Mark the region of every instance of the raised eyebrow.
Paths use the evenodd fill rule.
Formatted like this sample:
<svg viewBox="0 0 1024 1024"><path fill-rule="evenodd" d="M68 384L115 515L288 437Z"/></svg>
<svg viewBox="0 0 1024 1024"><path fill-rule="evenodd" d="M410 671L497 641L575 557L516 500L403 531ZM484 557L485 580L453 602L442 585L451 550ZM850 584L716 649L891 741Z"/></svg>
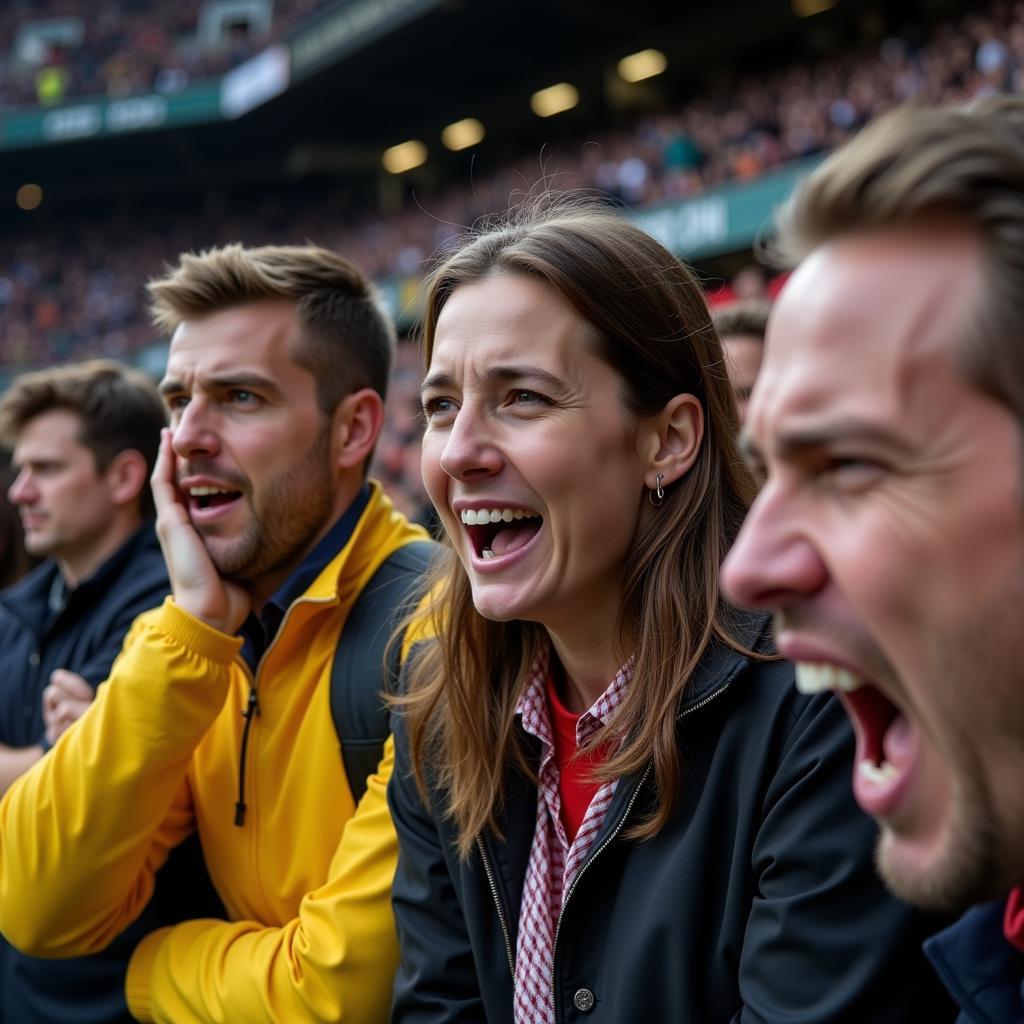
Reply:
<svg viewBox="0 0 1024 1024"><path fill-rule="evenodd" d="M497 365L489 369L485 374L485 379L490 381L511 382L522 380L535 380L554 390L565 388L564 381L547 371L537 367L525 365Z"/></svg>
<svg viewBox="0 0 1024 1024"><path fill-rule="evenodd" d="M207 387L217 390L241 389L246 390L257 390L267 395L280 396L281 391L277 384L271 379L261 375L242 373L208 378Z"/></svg>
<svg viewBox="0 0 1024 1024"><path fill-rule="evenodd" d="M257 390L272 396L280 396L281 392L279 387L269 378L256 374L233 374L222 376L214 376L206 379L202 384L204 389L209 390L250 389ZM188 388L181 382L173 379L164 379L159 386L159 390L162 396L166 397L170 395L188 392Z"/></svg>
<svg viewBox="0 0 1024 1024"><path fill-rule="evenodd" d="M903 454L911 454L911 448L903 439L876 424L851 419L834 422L820 427L812 427L783 434L775 440L774 447L781 458L792 457L832 445L839 441L855 440L870 443Z"/></svg>
<svg viewBox="0 0 1024 1024"><path fill-rule="evenodd" d="M530 365L496 365L488 369L483 376L484 382L512 382L522 380L534 380L544 384L551 389L561 389L565 387L564 381L548 371ZM434 388L452 388L456 386L456 382L452 375L446 372L439 371L427 376L421 384L421 393Z"/></svg>
<svg viewBox="0 0 1024 1024"><path fill-rule="evenodd" d="M427 376L422 382L420 386L420 391L421 395L426 391L435 388L452 389L455 385L454 379L450 374L442 372L436 372Z"/></svg>

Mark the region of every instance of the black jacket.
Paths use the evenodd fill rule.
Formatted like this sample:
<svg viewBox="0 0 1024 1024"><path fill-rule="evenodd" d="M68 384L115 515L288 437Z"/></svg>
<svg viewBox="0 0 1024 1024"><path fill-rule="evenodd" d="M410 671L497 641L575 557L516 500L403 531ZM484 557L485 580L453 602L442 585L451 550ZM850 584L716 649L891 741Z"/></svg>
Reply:
<svg viewBox="0 0 1024 1024"><path fill-rule="evenodd" d="M41 696L53 669L66 668L84 677L94 687L106 679L130 624L138 614L159 604L169 590L167 573L152 525L147 524L130 537L91 577L66 594L57 564L49 559L0 595L0 742L17 748L39 744L44 733ZM59 609L51 608L51 594Z"/></svg>
<svg viewBox="0 0 1024 1024"><path fill-rule="evenodd" d="M831 695L803 696L795 690L791 664L755 662L722 648L711 651L699 667L676 723L686 785L676 814L654 839L640 844L622 835L652 804L652 772L621 780L594 849L566 896L554 957L556 1019L561 1022L720 1024L738 1022L886 1024L951 1021L955 1012L924 960L919 943L937 924L888 895L873 871L874 823L858 810L851 796L852 736L846 715ZM512 970L522 889L535 823L537 788L510 772L501 822L506 841L485 834L466 864L458 861L451 822L424 810L411 777L403 727L397 724L397 760L388 795L401 844L393 897L401 950L392 1019L402 1024L512 1022Z"/></svg>
<svg viewBox="0 0 1024 1024"><path fill-rule="evenodd" d="M170 589L166 569L152 525L144 525L89 578L66 594L57 565L49 560L0 595L0 743L21 748L39 743L43 736L41 694L53 669L60 667L76 672L95 686L105 680L131 623L138 614L159 604ZM161 924L223 911L212 895L197 840L178 848L158 875L156 893L141 917L104 952L88 957L65 960L43 960L21 954L0 937L0 1022L6 1024L127 1024L132 1021L124 1001L124 976L128 959L141 937Z"/></svg>

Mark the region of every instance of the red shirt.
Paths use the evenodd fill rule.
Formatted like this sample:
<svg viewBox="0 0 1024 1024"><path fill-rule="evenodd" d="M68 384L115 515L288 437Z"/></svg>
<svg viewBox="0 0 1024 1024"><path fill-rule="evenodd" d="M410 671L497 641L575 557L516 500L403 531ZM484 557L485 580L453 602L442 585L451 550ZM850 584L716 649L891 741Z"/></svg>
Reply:
<svg viewBox="0 0 1024 1024"><path fill-rule="evenodd" d="M566 709L559 696L550 671L546 679L546 690L552 727L554 754L558 770L561 805L561 820L570 842L576 837L590 804L602 783L593 779L593 769L601 764L607 757L607 745L601 745L583 757L573 759L577 749L577 724L581 716Z"/></svg>
<svg viewBox="0 0 1024 1024"><path fill-rule="evenodd" d="M1004 916L1004 933L1009 943L1024 952L1024 894L1020 887L1015 887L1011 892L1006 905Z"/></svg>

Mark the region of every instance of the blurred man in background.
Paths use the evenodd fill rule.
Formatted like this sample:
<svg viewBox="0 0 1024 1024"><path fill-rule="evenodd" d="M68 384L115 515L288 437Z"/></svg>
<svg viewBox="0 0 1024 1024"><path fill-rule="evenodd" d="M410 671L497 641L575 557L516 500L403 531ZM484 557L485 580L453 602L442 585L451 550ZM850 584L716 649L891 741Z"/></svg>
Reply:
<svg viewBox="0 0 1024 1024"><path fill-rule="evenodd" d="M749 299L734 303L713 311L713 320L725 351L727 372L737 403L741 425L745 421L750 397L762 363L765 334L771 307L769 302L759 299Z"/></svg>
<svg viewBox="0 0 1024 1024"><path fill-rule="evenodd" d="M10 500L20 514L27 551L46 560L35 571L0 594L0 787L6 790L91 703L95 687L106 678L132 621L141 612L160 604L170 585L152 524L153 504L148 482L165 416L156 387L142 374L110 361L97 361L21 375L0 400L0 438L13 449ZM128 1019L122 993L127 951L117 946L102 956L63 962L33 960L0 941L0 1020L7 1022L108 1022Z"/></svg>
<svg viewBox="0 0 1024 1024"><path fill-rule="evenodd" d="M837 690L854 723L858 743L852 788L860 805L880 822L878 869L897 895L926 907L973 910L925 947L970 1022L1023 1020L1024 959L1024 669L1024 262L1024 99L984 100L972 108L907 108L881 118L818 169L797 193L780 221L780 246L799 265L777 302L769 328L765 363L754 392L746 428L745 451L765 483L724 568L724 589L739 604L778 609L777 648L798 665L801 688Z"/></svg>
<svg viewBox="0 0 1024 1024"><path fill-rule="evenodd" d="M12 450L13 481L7 495L20 514L27 551L47 561L29 577L0 595L0 785L3 789L42 755L45 747L75 718L73 708L91 700L93 688L106 677L134 616L160 602L168 589L167 575L152 526L153 505L148 482L165 416L156 388L144 375L107 360L21 375L0 400L0 437ZM51 739L47 740L43 720L43 692L50 683Z"/></svg>

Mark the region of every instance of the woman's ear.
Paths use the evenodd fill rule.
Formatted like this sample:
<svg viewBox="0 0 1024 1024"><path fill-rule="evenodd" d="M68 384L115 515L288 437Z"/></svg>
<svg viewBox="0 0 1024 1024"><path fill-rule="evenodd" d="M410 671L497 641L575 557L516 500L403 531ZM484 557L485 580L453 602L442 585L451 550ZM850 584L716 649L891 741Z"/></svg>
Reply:
<svg viewBox="0 0 1024 1024"><path fill-rule="evenodd" d="M652 490L672 484L688 472L696 459L703 438L704 424L703 408L699 400L692 394L683 394L673 397L653 420L654 435L651 440L649 462L644 478L646 486Z"/></svg>

